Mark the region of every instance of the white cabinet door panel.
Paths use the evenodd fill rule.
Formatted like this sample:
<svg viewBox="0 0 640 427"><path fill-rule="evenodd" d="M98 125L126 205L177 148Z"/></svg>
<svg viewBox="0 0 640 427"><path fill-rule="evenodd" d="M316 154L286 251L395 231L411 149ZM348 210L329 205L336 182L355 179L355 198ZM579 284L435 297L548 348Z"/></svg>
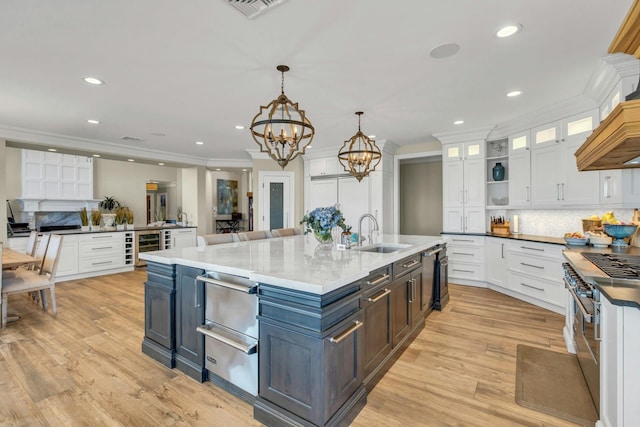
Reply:
<svg viewBox="0 0 640 427"><path fill-rule="evenodd" d="M354 178L338 178L338 200L340 209L345 219L346 224L352 226L355 231L358 225L358 220L364 213L370 213L370 193L369 186L370 180L366 178L359 182Z"/></svg>
<svg viewBox="0 0 640 427"><path fill-rule="evenodd" d="M509 204L512 206L526 206L530 205L531 177L531 172L530 151L527 149L523 149L514 154L509 155L510 174L509 177Z"/></svg>
<svg viewBox="0 0 640 427"><path fill-rule="evenodd" d="M443 162L443 205L447 207L463 206L464 164L462 161L447 161L449 162Z"/></svg>
<svg viewBox="0 0 640 427"><path fill-rule="evenodd" d="M485 207L485 161L482 159L475 159L473 160L466 160L464 163L464 202L465 206Z"/></svg>
<svg viewBox="0 0 640 427"><path fill-rule="evenodd" d="M337 181L334 179L328 179L326 180L311 180L309 187L310 191L309 200L309 211L319 207L325 207L337 204Z"/></svg>

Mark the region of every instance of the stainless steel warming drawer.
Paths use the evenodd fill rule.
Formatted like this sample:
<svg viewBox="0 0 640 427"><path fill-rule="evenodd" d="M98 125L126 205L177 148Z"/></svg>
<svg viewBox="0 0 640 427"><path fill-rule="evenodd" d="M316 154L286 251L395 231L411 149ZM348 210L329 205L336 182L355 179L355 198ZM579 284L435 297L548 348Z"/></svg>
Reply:
<svg viewBox="0 0 640 427"><path fill-rule="evenodd" d="M205 366L209 372L218 376L249 393L256 396L258 391L258 348L259 324L257 319L258 309L257 284L243 277L214 272L207 272L205 276L200 276L196 279L206 284L205 293L206 297L205 310L205 324L196 329L205 336Z"/></svg>

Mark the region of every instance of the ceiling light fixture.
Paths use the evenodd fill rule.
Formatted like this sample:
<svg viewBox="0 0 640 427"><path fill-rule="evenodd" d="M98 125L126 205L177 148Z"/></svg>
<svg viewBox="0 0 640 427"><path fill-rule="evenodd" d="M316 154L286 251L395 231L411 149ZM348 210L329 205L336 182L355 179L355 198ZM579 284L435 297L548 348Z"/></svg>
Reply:
<svg viewBox="0 0 640 427"><path fill-rule="evenodd" d="M297 104L288 99L284 92L284 73L290 70L287 65L278 65L276 69L282 73L281 94L266 106L260 106L260 112L253 118L250 128L253 138L260 147L260 151L266 153L283 168L300 154L304 154L307 147L311 142L315 132L314 128L308 119L304 110L300 109ZM301 142L303 145L300 150Z"/></svg>
<svg viewBox="0 0 640 427"><path fill-rule="evenodd" d="M381 160L381 151L373 141L361 131L360 124L361 116L364 112L355 112L358 117L358 132L349 139L345 141L338 154L338 158L345 171L349 172L352 175L359 181L364 177L368 176L370 172L374 171Z"/></svg>
<svg viewBox="0 0 640 427"><path fill-rule="evenodd" d="M104 81L94 77L90 77L88 76L83 78L83 80L87 83L93 85L102 85L105 83Z"/></svg>
<svg viewBox="0 0 640 427"><path fill-rule="evenodd" d="M496 36L500 38L504 38L509 37L517 33L522 29L522 25L518 24L516 25L509 25L504 27L497 31Z"/></svg>
<svg viewBox="0 0 640 427"><path fill-rule="evenodd" d="M100 124L100 121L92 119L88 119L87 122L91 124Z"/></svg>
<svg viewBox="0 0 640 427"><path fill-rule="evenodd" d="M512 91L508 93L507 92L507 97L515 97L521 95L522 93L521 91L515 90L517 91Z"/></svg>
<svg viewBox="0 0 640 427"><path fill-rule="evenodd" d="M245 128L245 127L241 125L237 125L236 124L235 129L240 130L246 129Z"/></svg>
<svg viewBox="0 0 640 427"><path fill-rule="evenodd" d="M164 166L166 164L161 162L157 164L160 166Z"/></svg>
<svg viewBox="0 0 640 427"><path fill-rule="evenodd" d="M98 154L93 154L93 157L98 158L101 156Z"/></svg>
<svg viewBox="0 0 640 427"><path fill-rule="evenodd" d="M205 143L201 141L196 141L196 145L202 145Z"/></svg>
<svg viewBox="0 0 640 427"><path fill-rule="evenodd" d="M53 148L49 148L48 151L52 152L56 152L57 150Z"/></svg>
<svg viewBox="0 0 640 427"><path fill-rule="evenodd" d="M135 160L133 159L128 159L129 162L135 162Z"/></svg>
<svg viewBox="0 0 640 427"><path fill-rule="evenodd" d="M455 125L459 125L464 124L464 120L457 120L452 123Z"/></svg>

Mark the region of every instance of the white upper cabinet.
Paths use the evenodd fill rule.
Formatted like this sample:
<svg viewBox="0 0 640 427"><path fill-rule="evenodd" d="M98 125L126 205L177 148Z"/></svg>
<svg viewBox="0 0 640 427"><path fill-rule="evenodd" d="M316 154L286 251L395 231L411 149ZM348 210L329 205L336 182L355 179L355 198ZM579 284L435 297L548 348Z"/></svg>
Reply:
<svg viewBox="0 0 640 427"><path fill-rule="evenodd" d="M472 141L470 142L449 144L443 145L443 162L453 161L479 159L484 159L485 155L485 141Z"/></svg>
<svg viewBox="0 0 640 427"><path fill-rule="evenodd" d="M75 199L87 200L93 198L93 159L88 157L23 149L21 154L22 160L22 198L45 199L60 199L64 200Z"/></svg>
<svg viewBox="0 0 640 427"><path fill-rule="evenodd" d="M531 202L533 206L587 205L598 204L599 172L579 172L577 168L574 153L592 131L597 124L598 109L546 125L531 130L532 143L531 162Z"/></svg>
<svg viewBox="0 0 640 427"><path fill-rule="evenodd" d="M509 205L518 207L531 205L531 153L530 149L531 139L531 132L528 130L509 137L509 164L510 168L509 177Z"/></svg>
<svg viewBox="0 0 640 427"><path fill-rule="evenodd" d="M342 167L339 167L338 161L337 157L328 157L326 158L321 158L311 159L309 162L309 176L316 176L335 175L339 173L345 173Z"/></svg>

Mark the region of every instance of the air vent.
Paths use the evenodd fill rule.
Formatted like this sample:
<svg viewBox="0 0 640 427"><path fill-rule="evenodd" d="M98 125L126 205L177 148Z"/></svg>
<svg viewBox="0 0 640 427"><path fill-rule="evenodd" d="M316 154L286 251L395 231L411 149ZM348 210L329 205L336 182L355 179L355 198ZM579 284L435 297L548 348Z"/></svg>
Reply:
<svg viewBox="0 0 640 427"><path fill-rule="evenodd" d="M286 1L287 0L223 0L238 10L249 19L251 19L260 14Z"/></svg>
<svg viewBox="0 0 640 427"><path fill-rule="evenodd" d="M125 136L121 138L121 140L133 142L142 142L143 140L143 139L135 137L129 136Z"/></svg>

